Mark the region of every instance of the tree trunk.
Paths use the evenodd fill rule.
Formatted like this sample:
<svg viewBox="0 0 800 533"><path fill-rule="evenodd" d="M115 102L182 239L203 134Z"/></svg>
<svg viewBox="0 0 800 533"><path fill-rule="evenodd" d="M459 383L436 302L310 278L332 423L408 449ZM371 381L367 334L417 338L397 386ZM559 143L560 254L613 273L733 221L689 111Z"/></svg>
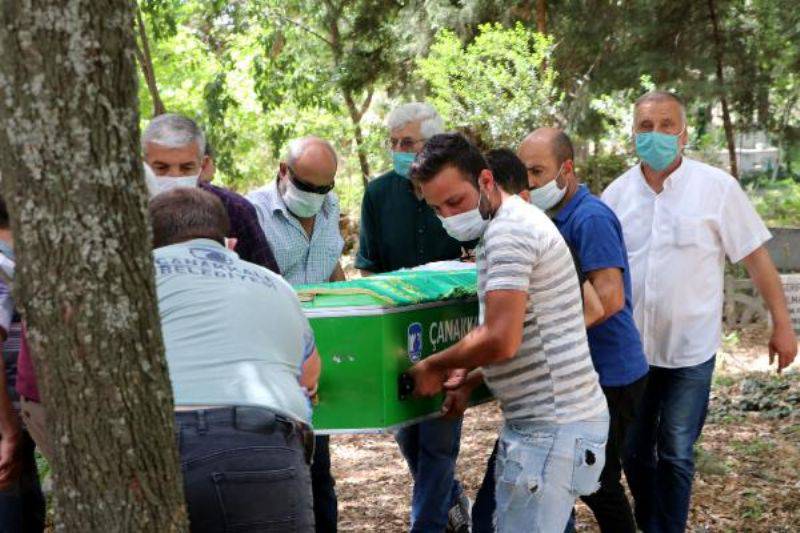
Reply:
<svg viewBox="0 0 800 533"><path fill-rule="evenodd" d="M140 10L137 6L136 12L136 16L139 39L141 46L137 45L136 49L137 57L150 93L153 104L153 116L157 116L166 113L166 109L160 96L151 55L145 24Z"/></svg>
<svg viewBox="0 0 800 533"><path fill-rule="evenodd" d="M365 150L363 132L360 123L363 113L357 109L351 93L345 91L344 96L349 114L354 127L354 136L359 163L362 173L362 182L366 190L368 183L368 179L371 173ZM371 99L371 91L367 101L367 108Z"/></svg>
<svg viewBox="0 0 800 533"><path fill-rule="evenodd" d="M725 85L723 67L723 55L724 45L723 38L720 31L718 18L716 8L715 0L708 0L709 17L712 25L713 31L716 65L717 88L721 102L723 116L723 120L729 156L731 174L738 179L738 167L736 157L736 149L733 124L730 115Z"/></svg>
<svg viewBox="0 0 800 533"><path fill-rule="evenodd" d="M366 190L369 177L371 173L364 145L364 137L360 122L363 115L369 106L372 98L372 90L370 90L365 101L364 105L360 111L354 100L351 90L341 86L342 93L354 128L354 139L362 175L362 182ZM330 37L326 42L330 46L335 66L337 69L341 63L343 52L339 27L339 21L341 14L341 7L328 0L325 2L327 9L327 16L329 27Z"/></svg>
<svg viewBox="0 0 800 533"><path fill-rule="evenodd" d="M536 15L537 31L543 35L547 34L547 0L536 0Z"/></svg>
<svg viewBox="0 0 800 533"><path fill-rule="evenodd" d="M146 211L146 192L139 153L137 82L134 59L133 3L125 0L0 0L0 169L4 194L10 209L18 259L14 293L28 325L30 343L56 454L52 465L55 478L56 531L75 532L179 532L188 529L173 424L173 404L160 331Z"/></svg>

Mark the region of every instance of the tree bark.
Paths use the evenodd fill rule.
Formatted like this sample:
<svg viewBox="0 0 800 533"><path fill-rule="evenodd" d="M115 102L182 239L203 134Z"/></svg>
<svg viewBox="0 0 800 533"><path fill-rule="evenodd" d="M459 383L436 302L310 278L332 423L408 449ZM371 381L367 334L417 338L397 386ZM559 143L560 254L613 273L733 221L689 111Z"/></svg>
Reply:
<svg viewBox="0 0 800 533"><path fill-rule="evenodd" d="M543 35L547 34L547 0L536 0L536 15L537 31Z"/></svg>
<svg viewBox="0 0 800 533"><path fill-rule="evenodd" d="M713 32L716 66L717 87L722 108L723 117L723 121L728 149L731 174L738 179L738 168L733 124L730 115L725 85L723 68L724 64L723 59L724 42L720 29L715 0L708 0L709 17L712 25Z"/></svg>
<svg viewBox="0 0 800 533"><path fill-rule="evenodd" d="M137 6L136 11L136 17L139 39L141 46L137 45L135 49L143 75L146 81L151 97L153 104L153 116L157 116L166 113L166 109L160 96L151 55L145 24L140 10Z"/></svg>
<svg viewBox="0 0 800 533"><path fill-rule="evenodd" d="M363 114L369 106L372 96L372 91L369 92L365 101L365 105L362 110L358 110L352 96L349 92L344 91L344 98L352 122L354 126L354 136L359 163L362 173L362 182L365 188L368 186L368 179L371 174L369 163L365 151L363 131L362 131L360 122Z"/></svg>
<svg viewBox="0 0 800 533"><path fill-rule="evenodd" d="M352 92L347 87L341 87L346 106L354 128L354 139L362 175L362 182L366 190L371 172L365 150L363 131L361 127L361 119L368 108L372 98L372 89L370 89L361 110L357 106L354 100ZM328 9L327 17L329 21L330 37L327 41L331 49L335 67L339 67L343 53L339 25L341 7L328 0L324 1Z"/></svg>
<svg viewBox="0 0 800 533"><path fill-rule="evenodd" d="M139 153L137 82L134 59L133 3L125 0L0 0L0 169L3 191L10 209L18 259L15 283L15 298L26 320L50 433L56 452L52 466L55 478L56 531L75 532L179 532L188 529L173 424L173 404L159 324L146 207L146 192Z"/></svg>

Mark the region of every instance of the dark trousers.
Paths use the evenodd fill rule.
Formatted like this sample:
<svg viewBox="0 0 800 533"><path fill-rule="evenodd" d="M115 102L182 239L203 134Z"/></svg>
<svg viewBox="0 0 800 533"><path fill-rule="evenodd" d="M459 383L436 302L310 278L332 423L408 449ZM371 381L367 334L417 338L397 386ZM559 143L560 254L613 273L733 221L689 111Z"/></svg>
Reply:
<svg viewBox="0 0 800 533"><path fill-rule="evenodd" d="M495 475L496 457L498 450L499 439L496 440L491 454L487 463L486 471L472 508L472 533L494 533L494 514L496 506L495 493Z"/></svg>
<svg viewBox="0 0 800 533"><path fill-rule="evenodd" d="M602 532L623 533L636 531L633 514L621 483L622 467L622 458L628 433L638 415L647 381L647 375L626 386L603 388L607 400L610 416L610 423L605 465L600 477L600 488L595 494L580 497L593 512ZM495 509L495 479L494 475L497 446L497 441L488 462L486 472L472 509L473 533L494 533L493 517ZM571 519L566 531L575 530Z"/></svg>
<svg viewBox="0 0 800 533"><path fill-rule="evenodd" d="M610 418L609 434L606 449L606 462L600 477L600 489L593 494L580 497L592 511L602 533L636 533L636 526L630 505L621 481L622 471L622 459L624 454L626 441L631 428L639 415L648 378L645 376L631 384L618 387L603 387L609 408Z"/></svg>
<svg viewBox="0 0 800 533"><path fill-rule="evenodd" d="M335 488L335 481L330 470L330 465L329 435L318 435L315 439L315 446L313 462L311 466L311 474L313 498L314 514L317 533L335 533L337 529L338 516L337 499Z"/></svg>
<svg viewBox="0 0 800 533"><path fill-rule="evenodd" d="M625 461L625 473L635 501L635 514L638 527L647 533L682 533L685 529L688 516L694 469L693 447L701 433L707 413L715 356L707 361L691 367L675 368L651 367L639 417L631 430Z"/></svg>
<svg viewBox="0 0 800 533"><path fill-rule="evenodd" d="M275 532L292 531L308 533L314 530L310 472L302 433L289 421L266 409L251 407L226 408L180 412L175 413L185 493L190 522L190 530L195 533L260 532Z"/></svg>
<svg viewBox="0 0 800 533"><path fill-rule="evenodd" d="M0 532L7 533L40 533L44 531L46 506L44 497L40 486L37 467L35 459L35 444L27 431L23 430L20 443L19 456L22 463L22 469L20 478L12 487L0 492Z"/></svg>

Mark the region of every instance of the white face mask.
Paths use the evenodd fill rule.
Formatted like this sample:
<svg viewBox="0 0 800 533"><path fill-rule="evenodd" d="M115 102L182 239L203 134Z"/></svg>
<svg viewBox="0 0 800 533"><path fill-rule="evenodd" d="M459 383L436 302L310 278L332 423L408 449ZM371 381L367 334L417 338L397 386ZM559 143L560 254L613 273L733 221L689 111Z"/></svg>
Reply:
<svg viewBox="0 0 800 533"><path fill-rule="evenodd" d="M144 175L149 197L151 198L160 192L159 184L154 172L150 166L146 163L143 163L144 171Z"/></svg>
<svg viewBox="0 0 800 533"><path fill-rule="evenodd" d="M537 188L530 190L530 203L544 211L551 209L559 203L564 198L566 191L566 187L562 189L558 187L557 181L563 169L563 162L555 178L542 187Z"/></svg>
<svg viewBox="0 0 800 533"><path fill-rule="evenodd" d="M299 189L292 183L291 179L286 179L286 185L283 194L283 200L289 210L298 217L303 218L309 218L315 216L321 208L326 196L325 194L320 194L303 191Z"/></svg>
<svg viewBox="0 0 800 533"><path fill-rule="evenodd" d="M453 238L461 242L468 242L479 238L483 235L490 220L482 217L479 209L481 194L479 194L478 206L472 210L448 217L444 217L437 215L441 222L446 232Z"/></svg>

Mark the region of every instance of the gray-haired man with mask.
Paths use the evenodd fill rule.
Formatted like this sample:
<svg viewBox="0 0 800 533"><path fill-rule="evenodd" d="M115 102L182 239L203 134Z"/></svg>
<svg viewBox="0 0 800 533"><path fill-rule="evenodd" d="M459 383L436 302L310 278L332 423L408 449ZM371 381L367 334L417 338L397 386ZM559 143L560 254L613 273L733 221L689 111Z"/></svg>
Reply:
<svg viewBox="0 0 800 533"><path fill-rule="evenodd" d="M253 192L247 197L255 206L260 224L273 250L284 278L292 285L345 280L339 261L344 245L339 228L339 202L333 190L337 164L337 154L327 141L314 137L306 137L289 142L286 154L280 163L277 178L270 184ZM336 532L337 514L337 501L334 487L335 483L330 470L329 436L316 436L314 459L311 470L316 532Z"/></svg>

